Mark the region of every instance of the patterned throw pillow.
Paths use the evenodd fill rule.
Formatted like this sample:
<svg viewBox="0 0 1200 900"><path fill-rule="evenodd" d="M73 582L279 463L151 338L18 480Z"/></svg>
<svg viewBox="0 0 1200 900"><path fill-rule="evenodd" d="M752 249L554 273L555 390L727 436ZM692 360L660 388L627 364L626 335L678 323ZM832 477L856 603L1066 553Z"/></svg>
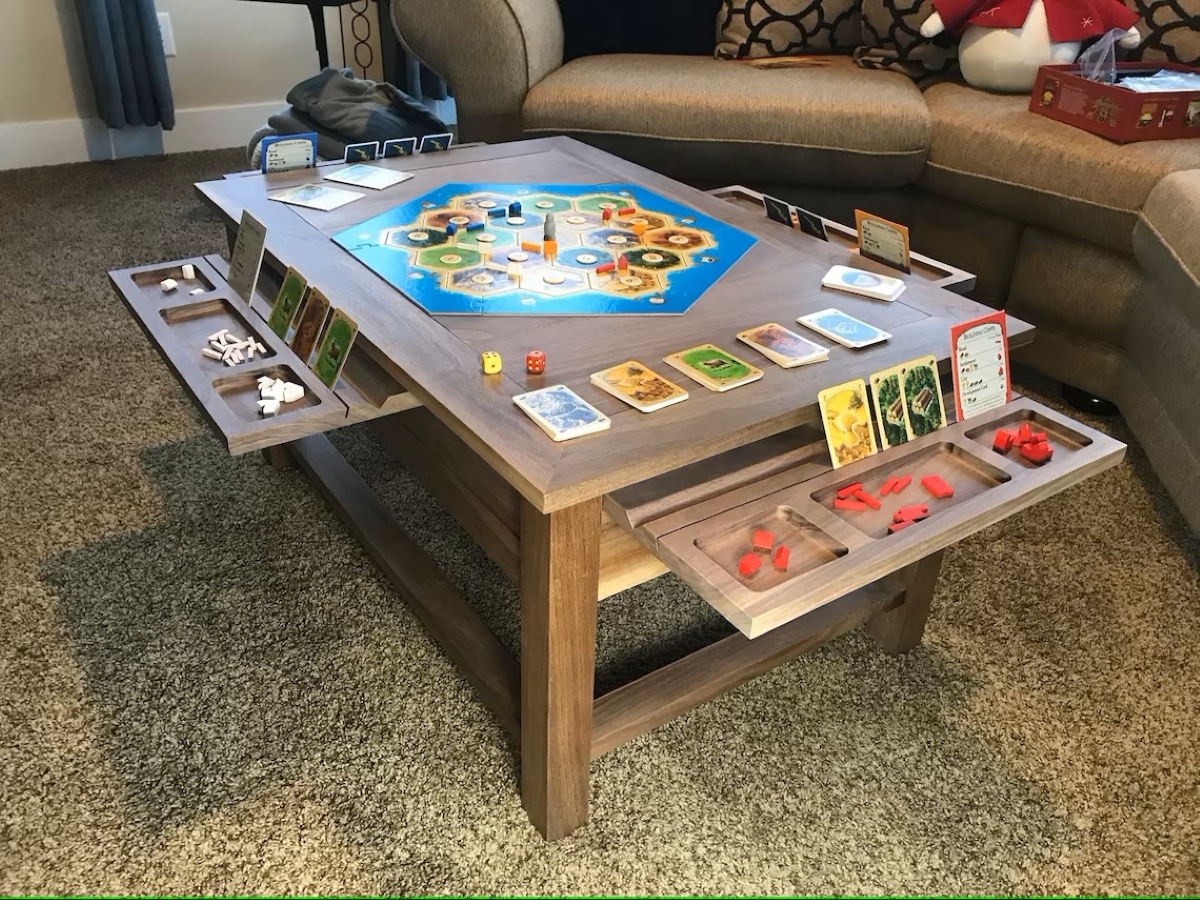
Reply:
<svg viewBox="0 0 1200 900"><path fill-rule="evenodd" d="M931 40L920 35L920 26L934 10L931 0L862 0L862 45L855 53L855 60L866 68L885 68L903 72L915 78L956 68L958 37L946 31Z"/></svg>
<svg viewBox="0 0 1200 900"><path fill-rule="evenodd" d="M859 44L861 31L859 10L860 0L722 0L717 17L717 38L716 57L726 59L760 58L808 53L849 52Z"/></svg>
<svg viewBox="0 0 1200 900"><path fill-rule="evenodd" d="M1200 65L1200 3L1195 0L1125 0L1126 5L1138 13L1142 20L1137 26L1144 39L1138 48L1122 58L1160 62L1167 61L1192 65Z"/></svg>

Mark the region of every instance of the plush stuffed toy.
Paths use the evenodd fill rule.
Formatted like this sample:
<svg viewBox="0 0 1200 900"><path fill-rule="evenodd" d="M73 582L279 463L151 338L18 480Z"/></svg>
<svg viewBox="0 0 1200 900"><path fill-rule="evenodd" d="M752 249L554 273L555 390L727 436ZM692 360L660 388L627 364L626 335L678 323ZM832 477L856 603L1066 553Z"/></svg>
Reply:
<svg viewBox="0 0 1200 900"><path fill-rule="evenodd" d="M1001 92L1022 93L1031 91L1039 65L1075 62L1085 39L1102 35L1115 28L1127 31L1117 43L1126 48L1138 46L1140 36L1135 26L1138 16L1119 0L932 0L935 11L921 26L922 36L932 37L947 29L962 32L959 50L959 62L965 80L974 87Z"/></svg>

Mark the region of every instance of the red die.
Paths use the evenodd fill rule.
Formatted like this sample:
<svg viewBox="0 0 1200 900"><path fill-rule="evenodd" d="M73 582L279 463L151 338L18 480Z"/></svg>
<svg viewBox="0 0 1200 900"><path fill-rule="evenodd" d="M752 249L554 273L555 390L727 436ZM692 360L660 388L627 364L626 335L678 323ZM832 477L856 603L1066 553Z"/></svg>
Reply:
<svg viewBox="0 0 1200 900"><path fill-rule="evenodd" d="M539 350L530 350L526 356L526 369L529 374L542 374L545 370L545 353Z"/></svg>

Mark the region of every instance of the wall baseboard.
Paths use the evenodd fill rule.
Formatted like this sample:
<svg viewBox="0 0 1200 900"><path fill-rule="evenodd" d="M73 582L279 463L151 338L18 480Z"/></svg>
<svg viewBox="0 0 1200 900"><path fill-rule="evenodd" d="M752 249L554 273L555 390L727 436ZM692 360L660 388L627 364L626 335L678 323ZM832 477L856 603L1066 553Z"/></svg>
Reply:
<svg viewBox="0 0 1200 900"><path fill-rule="evenodd" d="M274 112L284 105L283 100L274 102L176 110L176 127L167 133L156 127L141 127L117 130L108 129L100 119L77 119L0 123L0 170L237 147L244 147L253 132Z"/></svg>

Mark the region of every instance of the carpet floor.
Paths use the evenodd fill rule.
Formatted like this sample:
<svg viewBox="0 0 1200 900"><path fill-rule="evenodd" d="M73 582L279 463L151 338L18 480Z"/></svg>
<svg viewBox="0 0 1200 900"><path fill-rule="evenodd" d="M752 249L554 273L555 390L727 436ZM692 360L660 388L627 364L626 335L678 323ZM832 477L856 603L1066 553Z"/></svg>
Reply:
<svg viewBox="0 0 1200 900"><path fill-rule="evenodd" d="M0 173L0 332L12 335L0 372L0 893L959 893L1194 893L1200 886L1200 550L1120 420L1090 421L1132 445L1122 466L989 529L947 551L924 645L903 658L888 658L859 633L850 634L608 754L592 766L591 823L564 841L544 844L521 811L514 749L462 679L303 477L223 452L106 284L106 269L219 251L224 231L193 195L191 184L242 166L237 151ZM454 560L455 579L510 647L516 639L515 590L362 429L345 429L334 440L439 559ZM609 684L654 661L663 642L676 651L725 632L724 620L670 575L602 603L599 637L600 680Z"/></svg>

